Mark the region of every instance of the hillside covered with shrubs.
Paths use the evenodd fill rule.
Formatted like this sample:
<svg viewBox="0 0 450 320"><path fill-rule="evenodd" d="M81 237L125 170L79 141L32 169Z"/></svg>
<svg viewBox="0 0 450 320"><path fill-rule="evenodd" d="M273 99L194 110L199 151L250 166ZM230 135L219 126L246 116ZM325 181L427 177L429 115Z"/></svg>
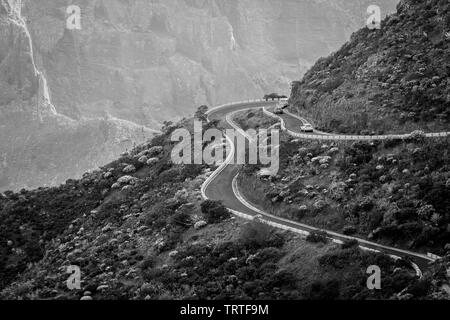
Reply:
<svg viewBox="0 0 450 320"><path fill-rule="evenodd" d="M259 176L259 166L246 166L240 177L242 191L250 201L263 206L265 210L293 220L350 235L356 235L384 243L443 255L450 250L450 146L448 138L440 140L396 140L383 142L325 143L304 141L284 136L280 152L280 170L277 176L268 178Z"/></svg>
<svg viewBox="0 0 450 320"><path fill-rule="evenodd" d="M328 57L320 59L307 73L301 81L294 82L291 98L292 110L310 118L317 127L329 132L362 134L407 133L420 129L426 131L448 131L450 123L450 4L447 0L403 0L398 4L397 12L383 20L379 29L364 28L353 34L350 41L339 50Z"/></svg>
<svg viewBox="0 0 450 320"><path fill-rule="evenodd" d="M202 199L199 188L214 168L198 165L191 166L175 165L169 161L174 142L170 139L172 131L181 127L192 128L192 120L176 124L166 123L163 134L125 154L118 160L85 175L81 180L69 180L60 187L5 193L0 197L0 299L73 299L78 300L119 299L404 299L432 297L441 298L442 268L429 274L429 278L419 279L407 261L391 259L385 255L361 251L353 242L337 245L320 237L310 237L306 240L292 233L276 230L257 221L249 222L232 216L221 203ZM371 291L366 288L366 268L373 263L383 267L383 291ZM81 273L81 289L70 290L67 286L68 266L79 266ZM434 273L441 274L441 279L436 283Z"/></svg>
<svg viewBox="0 0 450 320"><path fill-rule="evenodd" d="M58 187L0 193L0 299L74 299L79 300L124 299L144 300L165 299L450 299L450 177L450 142L448 138L426 140L419 134L400 140L327 143L297 139L281 134L280 169L277 176L265 176L260 165L243 166L238 179L238 188L246 199L267 212L309 225L423 253L431 252L442 257L424 269L420 280L407 258L394 259L384 254L361 250L356 240L335 245L323 232L315 232L306 237L272 228L257 219L247 221L233 216L222 203L203 199L200 187L216 168L203 165L177 165L171 162L172 133L181 127L192 131L194 119L184 119L178 123L166 122L160 135L126 153L117 160ZM399 4L398 13L385 19L380 30L363 29L353 35L351 41L330 57L319 60L301 81L294 84L291 98L292 110L310 118L322 129L342 133L375 133L448 130L450 118L449 4L447 0L404 0ZM234 121L244 128L279 127L260 110L236 114ZM367 290L367 267L378 265L383 271L382 290ZM69 266L78 266L81 272L80 289L67 287ZM206 107L201 106L194 117L205 120ZM204 124L204 129L221 126L220 121Z"/></svg>

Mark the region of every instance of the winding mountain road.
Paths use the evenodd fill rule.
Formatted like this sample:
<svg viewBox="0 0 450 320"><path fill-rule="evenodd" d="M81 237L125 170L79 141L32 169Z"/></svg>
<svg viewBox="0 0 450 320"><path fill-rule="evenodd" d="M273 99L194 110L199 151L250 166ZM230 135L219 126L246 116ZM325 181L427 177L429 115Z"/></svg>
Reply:
<svg viewBox="0 0 450 320"><path fill-rule="evenodd" d="M348 236L331 231L317 228L282 218L267 213L259 209L244 198L239 190L237 182L240 166L235 164L235 156L237 151L232 140L227 136L228 143L232 145L231 152L224 163L206 180L202 187L202 198L220 201L234 214L243 218L251 220L257 218L264 223L305 236L314 231L326 231L330 239L336 243L342 243L347 240L357 240L362 249L377 252L382 252L395 258L409 258L418 276L422 276L421 269L426 269L434 259L425 254L414 252L380 244L360 238ZM282 115L276 115L270 111L275 106L275 102L258 100L252 100L220 106L210 110L208 114L208 119L221 121L222 126L226 129L235 129L238 134L246 135L243 131L233 120L233 115L238 112L250 109L262 109L267 115L277 119L281 122L282 130L295 137L316 140L347 140L351 141L360 140L365 141L370 140L403 138L408 135L364 136L331 135L316 130L313 134L306 134L296 131L309 121L287 112ZM427 134L427 137L433 137L450 136L449 132L444 133Z"/></svg>

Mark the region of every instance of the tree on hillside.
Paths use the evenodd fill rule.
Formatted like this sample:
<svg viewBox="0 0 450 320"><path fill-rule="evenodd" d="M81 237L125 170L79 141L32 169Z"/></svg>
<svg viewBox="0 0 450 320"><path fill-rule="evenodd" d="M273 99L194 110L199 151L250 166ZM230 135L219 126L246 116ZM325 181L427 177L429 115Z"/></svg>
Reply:
<svg viewBox="0 0 450 320"><path fill-rule="evenodd" d="M195 113L195 118L204 122L207 122L207 115L208 107L205 105L203 105L199 107Z"/></svg>
<svg viewBox="0 0 450 320"><path fill-rule="evenodd" d="M215 201L207 200L201 204L201 210L207 220L207 222L212 224L221 222L222 221L230 217L230 213L228 209L219 201Z"/></svg>
<svg viewBox="0 0 450 320"><path fill-rule="evenodd" d="M167 133L173 125L174 123L171 121L165 121L164 120L163 125L161 129L163 132Z"/></svg>

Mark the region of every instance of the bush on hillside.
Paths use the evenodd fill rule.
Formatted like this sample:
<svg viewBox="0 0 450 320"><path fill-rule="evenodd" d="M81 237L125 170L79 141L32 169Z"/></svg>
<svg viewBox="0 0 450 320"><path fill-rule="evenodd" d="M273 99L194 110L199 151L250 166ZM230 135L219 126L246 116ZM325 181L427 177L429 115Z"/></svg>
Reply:
<svg viewBox="0 0 450 320"><path fill-rule="evenodd" d="M328 241L328 234L324 231L313 231L308 235L306 239L308 242L317 243L321 242L323 243L327 243Z"/></svg>
<svg viewBox="0 0 450 320"><path fill-rule="evenodd" d="M246 224L242 230L239 239L240 243L241 243L247 248L275 247L281 247L284 243L283 239L280 235L275 232L273 228L261 222L257 221L253 221Z"/></svg>
<svg viewBox="0 0 450 320"><path fill-rule="evenodd" d="M221 202L217 201L205 200L201 205L201 210L205 217L208 223L212 224L219 223L224 220L228 219L230 217L230 213L229 211Z"/></svg>

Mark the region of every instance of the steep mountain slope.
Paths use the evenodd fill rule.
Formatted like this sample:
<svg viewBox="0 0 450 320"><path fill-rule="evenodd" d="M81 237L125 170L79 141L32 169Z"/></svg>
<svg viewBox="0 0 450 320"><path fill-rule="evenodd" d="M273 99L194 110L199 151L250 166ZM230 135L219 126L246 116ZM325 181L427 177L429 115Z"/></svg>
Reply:
<svg viewBox="0 0 450 320"><path fill-rule="evenodd" d="M382 21L381 30L371 30L365 28L353 34L350 41L334 54L317 62L299 82L295 82L291 96L291 100L295 110L310 117L319 127L338 132L353 133L360 133L364 131L399 132L410 132L415 129L422 129L426 131L449 129L450 113L450 3L445 0L422 1L404 0L398 6L398 12Z"/></svg>
<svg viewBox="0 0 450 320"><path fill-rule="evenodd" d="M210 169L203 166L177 166L170 163L170 154L173 144L170 140L173 130L182 126L190 130L193 122L187 121L168 128L151 142L139 146L116 161L78 180L71 180L59 187L16 193L9 192L0 197L0 298L10 299L301 299L399 299L427 297L444 298L432 293L439 290L440 282L435 282L434 270L423 280L418 280L409 264L402 260L396 262L385 255L363 252L351 242L341 246L330 243L319 236L303 240L288 233L282 233L257 222L248 223L234 218L218 203L201 200L200 186L210 173ZM367 290L365 270L369 264L383 267L383 290ZM68 266L79 266L81 273L81 288L72 290L67 286Z"/></svg>

